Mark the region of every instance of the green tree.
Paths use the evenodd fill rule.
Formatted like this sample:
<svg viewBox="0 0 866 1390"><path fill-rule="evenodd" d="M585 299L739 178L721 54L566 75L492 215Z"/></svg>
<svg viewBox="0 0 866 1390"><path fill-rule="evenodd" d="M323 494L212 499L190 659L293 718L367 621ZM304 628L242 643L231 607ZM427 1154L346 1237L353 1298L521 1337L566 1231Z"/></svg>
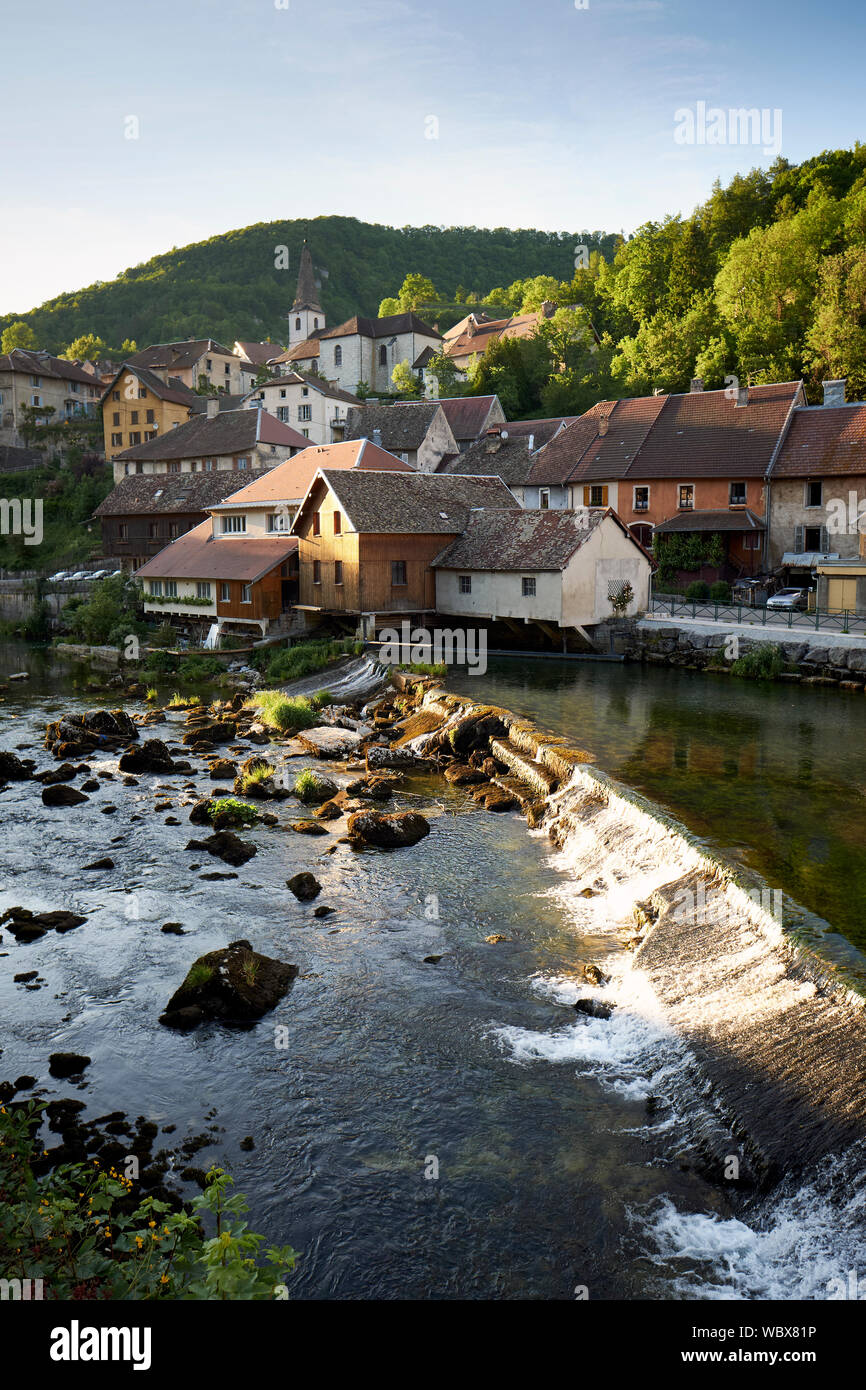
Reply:
<svg viewBox="0 0 866 1390"><path fill-rule="evenodd" d="M457 393L457 386L460 379L460 373L452 358L441 349L434 354L428 365L427 369L434 377L437 384L437 393L439 397L450 397Z"/></svg>
<svg viewBox="0 0 866 1390"><path fill-rule="evenodd" d="M400 309L404 312L417 310L421 305L435 300L437 296L432 280L420 273L414 272L406 275L398 295Z"/></svg>
<svg viewBox="0 0 866 1390"><path fill-rule="evenodd" d="M26 322L19 320L9 325L2 333L0 340L0 351L5 354L17 349L34 350L39 346L34 331Z"/></svg>
<svg viewBox="0 0 866 1390"><path fill-rule="evenodd" d="M66 360L98 360L106 356L107 352L106 344L101 338L91 333L87 333L76 338L68 345L60 355Z"/></svg>
<svg viewBox="0 0 866 1390"><path fill-rule="evenodd" d="M420 394L419 381L407 358L395 365L391 377L392 384L401 395L408 397L416 397Z"/></svg>
<svg viewBox="0 0 866 1390"><path fill-rule="evenodd" d="M381 318L392 316L398 314L402 311L400 300L396 297L385 297L380 303L377 316Z"/></svg>

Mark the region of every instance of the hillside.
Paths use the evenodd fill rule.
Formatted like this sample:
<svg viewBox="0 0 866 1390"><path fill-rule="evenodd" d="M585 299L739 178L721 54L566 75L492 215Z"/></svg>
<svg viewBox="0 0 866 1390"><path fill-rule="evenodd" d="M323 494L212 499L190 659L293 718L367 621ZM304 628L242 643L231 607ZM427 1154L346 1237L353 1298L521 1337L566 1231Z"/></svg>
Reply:
<svg viewBox="0 0 866 1390"><path fill-rule="evenodd" d="M492 286L507 285L520 278L545 274L560 280L572 277L575 245L582 242L610 257L619 238L613 235L500 229L420 227L395 228L329 215L311 220L261 223L171 251L124 272L114 280L64 294L28 312L19 309L0 317L0 330L22 318L33 328L39 345L56 352L83 333L94 333L115 349L128 337L140 344L211 335L229 345L236 339L285 341L287 315L294 295L300 247L305 235L310 243L328 322L333 325L357 313L375 315L382 298L395 292L407 273L416 271L430 277L443 297L451 299L458 286L485 294ZM289 247L289 269L275 269L276 247Z"/></svg>

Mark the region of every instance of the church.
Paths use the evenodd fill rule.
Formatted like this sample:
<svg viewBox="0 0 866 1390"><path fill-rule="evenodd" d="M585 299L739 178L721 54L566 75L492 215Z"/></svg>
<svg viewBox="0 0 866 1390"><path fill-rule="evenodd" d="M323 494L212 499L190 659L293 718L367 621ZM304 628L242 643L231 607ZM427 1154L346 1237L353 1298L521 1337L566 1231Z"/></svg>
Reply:
<svg viewBox="0 0 866 1390"><path fill-rule="evenodd" d="M353 317L334 328L327 328L325 315L319 300L311 252L305 239L302 247L296 295L289 316L289 348L269 363L275 373L316 372L343 391L356 394L360 385L366 395L391 395L395 390L392 378L394 368L403 361L416 371L418 360L429 349L437 352L442 342L441 335L411 311L382 318Z"/></svg>

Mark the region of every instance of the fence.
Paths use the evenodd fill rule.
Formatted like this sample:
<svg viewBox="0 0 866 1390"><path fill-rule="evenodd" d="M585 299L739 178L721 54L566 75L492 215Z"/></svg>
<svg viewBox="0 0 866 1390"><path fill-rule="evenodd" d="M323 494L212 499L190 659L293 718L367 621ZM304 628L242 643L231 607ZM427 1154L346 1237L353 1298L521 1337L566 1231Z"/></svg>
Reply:
<svg viewBox="0 0 866 1390"><path fill-rule="evenodd" d="M845 634L866 635L866 615L847 610L833 611L818 608L808 611L776 609L733 602L695 601L672 595L652 595L649 611L654 614L664 614L672 618L681 617L724 623L748 624L796 629L835 631Z"/></svg>

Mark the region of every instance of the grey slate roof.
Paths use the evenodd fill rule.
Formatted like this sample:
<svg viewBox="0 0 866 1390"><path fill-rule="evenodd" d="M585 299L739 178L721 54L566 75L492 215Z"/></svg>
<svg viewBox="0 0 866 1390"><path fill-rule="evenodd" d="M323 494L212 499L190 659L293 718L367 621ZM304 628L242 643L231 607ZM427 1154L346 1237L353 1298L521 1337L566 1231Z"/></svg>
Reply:
<svg viewBox="0 0 866 1390"><path fill-rule="evenodd" d="M257 442L282 445L303 449L310 442L294 430L262 410L236 409L222 412L212 417L197 415L183 424L139 445L132 446L115 456L115 462L136 459L177 459L224 455L253 448Z"/></svg>
<svg viewBox="0 0 866 1390"><path fill-rule="evenodd" d="M167 382L145 367L126 361L117 371L105 389L102 398L103 402L108 400L120 377L129 374L135 376L157 399L187 405L191 410L204 409L205 398L197 395L188 388L183 382L176 378L169 378Z"/></svg>
<svg viewBox="0 0 866 1390"><path fill-rule="evenodd" d="M472 513L464 531L431 562L435 568L492 571L562 571L573 555L610 513L603 510L569 511L561 510L521 511L517 516L509 518L507 525L503 525L502 518L488 511Z"/></svg>
<svg viewBox="0 0 866 1390"><path fill-rule="evenodd" d="M231 357L236 356L233 352L211 338L196 340L184 340L171 343L150 345L132 356L129 360L132 365L150 367L154 366L169 367L179 370L193 367L208 351Z"/></svg>
<svg viewBox="0 0 866 1390"><path fill-rule="evenodd" d="M184 514L207 511L209 507L219 504L243 487L260 478L269 470L260 469L241 473L231 470L204 471L193 473L136 475L122 478L95 511L94 516L177 513Z"/></svg>
<svg viewBox="0 0 866 1390"><path fill-rule="evenodd" d="M533 463L534 454L530 454L528 436L502 439L498 436L492 435L476 442L460 454L447 461L442 459L437 473L452 475L469 474L498 476L508 485L524 485L528 482Z"/></svg>
<svg viewBox="0 0 866 1390"><path fill-rule="evenodd" d="M491 477L448 477L436 474L385 472L358 470L322 470L322 474L354 528L361 533L384 534L454 534L464 529L473 508L507 509L511 512L520 511L517 501L500 479Z"/></svg>
<svg viewBox="0 0 866 1390"><path fill-rule="evenodd" d="M436 339L441 339L441 333L425 324L412 310L404 313L378 318L355 316L334 328L323 331L320 336L324 338L340 337L358 335L375 339L413 332Z"/></svg>
<svg viewBox="0 0 866 1390"><path fill-rule="evenodd" d="M690 510L684 511L657 525L654 531L663 533L706 532L713 531L743 533L751 531L765 531L766 522L748 508L733 511L727 510Z"/></svg>
<svg viewBox="0 0 866 1390"><path fill-rule="evenodd" d="M380 430L382 447L392 452L415 450L421 446L440 407L437 401L384 405L360 404L347 411L346 439L374 438L375 429Z"/></svg>

